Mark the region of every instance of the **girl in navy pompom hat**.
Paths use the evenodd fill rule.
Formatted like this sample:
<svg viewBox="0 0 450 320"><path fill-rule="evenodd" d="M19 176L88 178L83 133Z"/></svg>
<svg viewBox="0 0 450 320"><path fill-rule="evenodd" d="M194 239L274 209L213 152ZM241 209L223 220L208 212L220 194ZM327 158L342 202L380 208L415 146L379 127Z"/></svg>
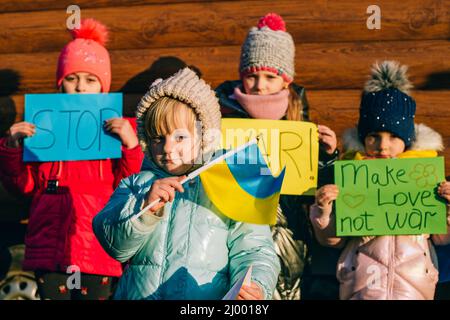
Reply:
<svg viewBox="0 0 450 320"><path fill-rule="evenodd" d="M337 276L340 283L340 299L375 299L390 300L398 299L433 300L438 277L437 262L434 248L430 240L436 245L450 244L450 206L447 206L447 235L399 235L352 237L337 237L335 216L333 204L339 193L338 187L332 183L321 188L316 192L316 202L311 208L310 217L318 241L324 245L344 248L337 266ZM411 85L406 76L406 68L393 61L385 61L380 64L375 64L372 70L371 79L367 82L361 99L360 116L357 128L348 130L344 135L344 150L348 151L343 158L356 160L387 158L414 158L437 157L437 152L443 149L441 135L423 124L414 124L416 105L414 100L408 93ZM450 182L441 182L437 187L437 195L450 202ZM373 266L381 271L374 275ZM375 281L378 285L371 285Z"/></svg>

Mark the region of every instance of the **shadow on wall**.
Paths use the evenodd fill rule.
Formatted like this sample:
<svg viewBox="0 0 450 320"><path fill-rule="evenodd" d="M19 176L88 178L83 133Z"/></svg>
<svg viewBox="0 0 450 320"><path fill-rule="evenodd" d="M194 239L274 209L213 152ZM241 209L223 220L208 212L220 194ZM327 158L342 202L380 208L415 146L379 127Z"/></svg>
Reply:
<svg viewBox="0 0 450 320"><path fill-rule="evenodd" d="M0 222L0 247L3 245L7 246L20 243L23 243L23 238L25 233L26 225L18 223L22 220L28 217L28 210L30 203L30 199L8 193L0 182L0 205L1 209ZM0 69L0 138L5 137L8 130L14 124L17 114L16 106L12 96L18 93L21 77L17 71L10 69Z"/></svg>
<svg viewBox="0 0 450 320"><path fill-rule="evenodd" d="M124 116L133 117L137 106L142 96L148 91L149 87L156 79L160 78L164 79L169 77L182 68L188 67L195 71L200 78L202 76L201 72L196 66L188 65L182 60L176 57L169 56L167 57L161 57L154 62L149 68L134 76L127 81L119 91L124 94L124 108L123 110Z"/></svg>
<svg viewBox="0 0 450 320"><path fill-rule="evenodd" d="M434 73L429 75L425 84L421 86L416 88L416 89L425 90L449 90L450 88L450 71L442 71L444 72L440 72Z"/></svg>
<svg viewBox="0 0 450 320"><path fill-rule="evenodd" d="M17 93L19 88L21 77L19 73L11 69L0 69L0 137L4 137L7 131L15 121L17 113L16 108L14 101L11 96Z"/></svg>

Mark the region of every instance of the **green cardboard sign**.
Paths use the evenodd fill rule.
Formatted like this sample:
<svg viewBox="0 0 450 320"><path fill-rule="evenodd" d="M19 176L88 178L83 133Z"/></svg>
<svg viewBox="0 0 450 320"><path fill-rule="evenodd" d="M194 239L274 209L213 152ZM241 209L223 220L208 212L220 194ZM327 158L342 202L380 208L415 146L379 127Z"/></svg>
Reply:
<svg viewBox="0 0 450 320"><path fill-rule="evenodd" d="M334 168L335 176L335 182L339 188L339 195L336 201L336 230L338 236L400 235L411 234L443 234L447 232L446 221L446 207L445 200L439 197L436 190L439 183L445 180L444 171L444 157L435 158L391 159L361 160L357 161L337 161Z"/></svg>

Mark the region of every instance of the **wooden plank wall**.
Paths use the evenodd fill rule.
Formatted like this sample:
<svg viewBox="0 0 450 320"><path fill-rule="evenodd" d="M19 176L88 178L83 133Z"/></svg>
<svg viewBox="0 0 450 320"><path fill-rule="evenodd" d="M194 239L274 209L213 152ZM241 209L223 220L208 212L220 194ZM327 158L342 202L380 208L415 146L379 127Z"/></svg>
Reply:
<svg viewBox="0 0 450 320"><path fill-rule="evenodd" d="M360 92L368 74L370 65L377 60L394 59L410 66L410 78L415 86L414 96L418 105L416 121L430 124L443 135L447 146L450 142L449 111L450 97L450 1L434 0L376 1L381 9L381 30L368 30L366 26L367 8L374 1L360 0L259 1L147 0L58 1L54 0L36 1L32 0L18 1L0 0L0 129L2 134L13 121L21 120L23 113L23 94L54 92L56 62L60 50L71 37L65 30L67 5L78 4L81 8L81 16L97 18L110 28L110 41L108 45L112 61L112 90L141 95L157 75L167 75L183 63L197 67L208 82L215 86L227 79L236 79L240 47L249 28L255 25L259 17L270 11L281 14L296 42L296 82L306 86L313 120L331 127L339 134L357 121ZM131 113L136 102L128 104L127 112ZM450 160L450 148L446 148L444 155ZM446 160L447 175L450 171L450 161Z"/></svg>

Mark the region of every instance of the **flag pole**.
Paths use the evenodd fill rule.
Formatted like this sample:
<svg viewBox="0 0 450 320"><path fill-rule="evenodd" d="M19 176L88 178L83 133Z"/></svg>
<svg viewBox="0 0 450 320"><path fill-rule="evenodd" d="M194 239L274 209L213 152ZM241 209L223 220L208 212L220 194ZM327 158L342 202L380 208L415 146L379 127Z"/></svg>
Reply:
<svg viewBox="0 0 450 320"><path fill-rule="evenodd" d="M206 170L225 159L231 156L244 149L248 146L254 143L257 143L261 135L262 134L258 134L257 136L248 142L242 145L237 148L230 150L210 162L188 174L187 177L180 181L181 185L192 179L196 177ZM159 203L161 199L160 198L155 200L142 209L141 211L132 217L132 219L136 219L145 213L154 206Z"/></svg>

